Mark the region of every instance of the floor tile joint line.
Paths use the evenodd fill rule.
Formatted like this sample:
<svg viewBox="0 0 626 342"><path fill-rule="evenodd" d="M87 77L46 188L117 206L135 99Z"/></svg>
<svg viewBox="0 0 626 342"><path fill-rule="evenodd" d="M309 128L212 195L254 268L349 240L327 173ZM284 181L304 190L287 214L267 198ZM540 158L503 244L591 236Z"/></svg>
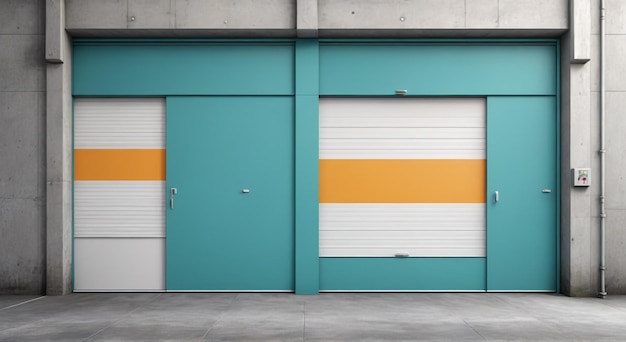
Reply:
<svg viewBox="0 0 626 342"><path fill-rule="evenodd" d="M105 330L109 328L115 324L121 321L125 318L146 305L146 303L138 305L136 308L128 312L118 319L112 322L106 326L100 329L83 340L85 342L90 340ZM163 295L163 293L160 293L147 303L149 303L155 301L155 300Z"/></svg>
<svg viewBox="0 0 626 342"><path fill-rule="evenodd" d="M47 296L42 296L35 298L22 302L6 307L0 309L0 311L2 311L10 309L16 307L33 302L46 297Z"/></svg>

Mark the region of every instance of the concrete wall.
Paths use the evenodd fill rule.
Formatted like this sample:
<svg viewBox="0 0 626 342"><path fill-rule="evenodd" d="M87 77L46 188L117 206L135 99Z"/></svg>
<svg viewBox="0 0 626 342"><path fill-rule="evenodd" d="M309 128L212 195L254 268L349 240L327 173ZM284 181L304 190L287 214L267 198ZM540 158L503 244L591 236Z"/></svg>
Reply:
<svg viewBox="0 0 626 342"><path fill-rule="evenodd" d="M0 114L0 292L61 294L69 292L71 263L71 101L69 37L62 30L79 37L561 37L562 108L561 141L561 182L562 196L561 219L561 281L563 293L578 296L592 296L598 293L599 253L599 34L600 0L297 0L135 0L0 0ZM609 294L626 293L626 181L623 170L626 165L624 154L626 122L626 63L626 1L606 0L607 10L606 22L607 196L607 288ZM571 167L591 167L594 174L593 184L589 189L572 188L570 171ZM46 7L48 19L44 27Z"/></svg>
<svg viewBox="0 0 626 342"><path fill-rule="evenodd" d="M485 36L552 36L567 30L567 20L568 0L421 0L417 1L395 0L255 0L158 0L67 0L67 29L71 34L81 36L254 36L271 36L290 37L297 35L328 37L347 36Z"/></svg>
<svg viewBox="0 0 626 342"><path fill-rule="evenodd" d="M20 293L39 294L44 293L46 239L45 232L45 204L46 198L45 175L46 171L45 154L46 148L45 144L46 134L45 128L46 78L45 62L43 58L44 28L44 0L2 0L0 4L0 220L0 293Z"/></svg>

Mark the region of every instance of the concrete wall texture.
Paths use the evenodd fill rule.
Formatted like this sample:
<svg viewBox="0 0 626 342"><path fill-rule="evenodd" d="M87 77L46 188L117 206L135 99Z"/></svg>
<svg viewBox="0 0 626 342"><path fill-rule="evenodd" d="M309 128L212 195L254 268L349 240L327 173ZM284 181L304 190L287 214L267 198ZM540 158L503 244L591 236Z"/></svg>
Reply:
<svg viewBox="0 0 626 342"><path fill-rule="evenodd" d="M561 286L564 293L575 296L595 296L599 290L600 202L599 172L600 164L600 0L324 0L2 0L0 7L0 293L63 294L71 291L71 37L425 37L530 37L561 38L561 193ZM626 164L624 155L626 122L623 112L626 106L626 3L622 0L606 0L606 165L607 289L609 294L626 293L626 179L623 175ZM570 169L574 167L591 167L594 176L591 188L573 188Z"/></svg>
<svg viewBox="0 0 626 342"><path fill-rule="evenodd" d="M45 31L44 1L35 0L27 1L12 0L0 2L0 272L0 292L41 294L45 292L46 262L46 223L45 219L46 199L45 177L46 171L45 155L46 151L46 79L45 58L43 60Z"/></svg>

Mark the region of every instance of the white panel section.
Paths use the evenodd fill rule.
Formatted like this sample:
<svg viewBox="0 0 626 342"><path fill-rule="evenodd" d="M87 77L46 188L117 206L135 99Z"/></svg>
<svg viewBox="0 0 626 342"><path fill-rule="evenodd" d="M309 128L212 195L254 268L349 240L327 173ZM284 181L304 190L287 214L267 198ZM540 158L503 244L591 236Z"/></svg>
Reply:
<svg viewBox="0 0 626 342"><path fill-rule="evenodd" d="M165 237L165 181L74 181L74 237Z"/></svg>
<svg viewBox="0 0 626 342"><path fill-rule="evenodd" d="M74 147L78 149L123 148L129 149L138 148L165 148L165 100L161 98L75 98L74 103Z"/></svg>
<svg viewBox="0 0 626 342"><path fill-rule="evenodd" d="M380 204L320 204L320 257L394 257L396 253L408 253L413 257L484 257L486 253L486 229L485 204Z"/></svg>
<svg viewBox="0 0 626 342"><path fill-rule="evenodd" d="M482 98L321 98L320 103L320 159L485 159L486 115L486 100Z"/></svg>
<svg viewBox="0 0 626 342"><path fill-rule="evenodd" d="M76 291L126 291L130 290L137 291L152 291L165 289L165 238L76 238L74 244L74 287Z"/></svg>

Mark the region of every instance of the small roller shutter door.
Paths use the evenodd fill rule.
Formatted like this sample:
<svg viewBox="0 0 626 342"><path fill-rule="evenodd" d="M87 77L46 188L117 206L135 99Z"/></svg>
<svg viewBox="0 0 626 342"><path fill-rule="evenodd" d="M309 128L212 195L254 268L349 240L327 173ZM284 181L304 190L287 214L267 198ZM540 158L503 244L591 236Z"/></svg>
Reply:
<svg viewBox="0 0 626 342"><path fill-rule="evenodd" d="M160 98L77 98L74 102L74 255L75 274L74 285L76 291L158 291L164 289L165 217L164 207L165 201L165 100Z"/></svg>

